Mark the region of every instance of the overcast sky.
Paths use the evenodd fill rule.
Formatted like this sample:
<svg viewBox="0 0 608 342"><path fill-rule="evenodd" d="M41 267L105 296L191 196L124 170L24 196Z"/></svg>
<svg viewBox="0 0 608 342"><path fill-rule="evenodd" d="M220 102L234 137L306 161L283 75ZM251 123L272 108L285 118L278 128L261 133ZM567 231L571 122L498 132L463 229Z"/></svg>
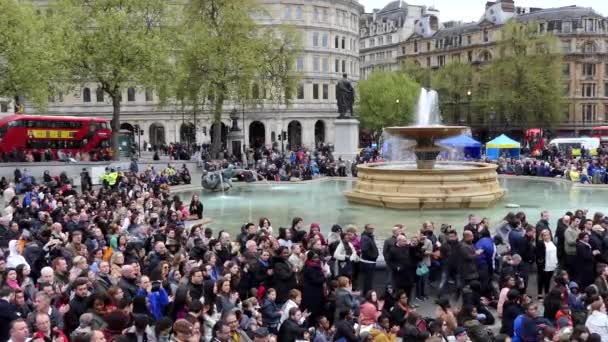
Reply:
<svg viewBox="0 0 608 342"><path fill-rule="evenodd" d="M451 20L476 21L483 15L486 0L406 0L407 3L415 5L424 5L436 7L440 12L440 21L446 21ZM538 7L543 8L576 5L584 7L591 7L604 16L608 16L608 0L515 0L515 5L522 7ZM389 0L359 0L359 2L365 6L365 12L370 12L375 8L381 9L391 1Z"/></svg>

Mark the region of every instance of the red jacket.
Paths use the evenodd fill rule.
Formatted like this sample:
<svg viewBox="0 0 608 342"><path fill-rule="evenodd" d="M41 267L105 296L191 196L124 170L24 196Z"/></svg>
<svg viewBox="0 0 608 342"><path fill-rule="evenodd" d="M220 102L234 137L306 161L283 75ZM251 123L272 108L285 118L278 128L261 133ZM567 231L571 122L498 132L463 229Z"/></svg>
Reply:
<svg viewBox="0 0 608 342"><path fill-rule="evenodd" d="M52 341L56 338L58 337L62 338L63 342L69 342L68 338L67 337L60 329L55 328L51 330L51 338L45 337L44 333L40 331L38 331L33 335L32 340L41 339L51 342Z"/></svg>

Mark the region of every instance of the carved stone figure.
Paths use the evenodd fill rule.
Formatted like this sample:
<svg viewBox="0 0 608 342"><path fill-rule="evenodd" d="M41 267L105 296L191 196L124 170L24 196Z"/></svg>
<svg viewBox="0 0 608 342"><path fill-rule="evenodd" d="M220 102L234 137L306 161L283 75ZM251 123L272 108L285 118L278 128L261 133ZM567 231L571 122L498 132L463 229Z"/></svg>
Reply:
<svg viewBox="0 0 608 342"><path fill-rule="evenodd" d="M348 116L345 114L350 113L351 118L353 115L353 107L355 95L354 89L351 83L347 78L346 72L336 86L336 95L338 107L338 111L340 114L339 118L345 118Z"/></svg>

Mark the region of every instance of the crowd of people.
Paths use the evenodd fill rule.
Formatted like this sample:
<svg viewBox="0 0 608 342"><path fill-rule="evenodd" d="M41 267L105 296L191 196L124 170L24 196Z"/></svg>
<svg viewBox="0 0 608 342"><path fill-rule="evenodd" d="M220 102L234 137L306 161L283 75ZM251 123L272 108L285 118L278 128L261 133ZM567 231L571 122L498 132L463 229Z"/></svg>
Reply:
<svg viewBox="0 0 608 342"><path fill-rule="evenodd" d="M111 161L113 155L111 149L105 148L100 148L94 149L88 152L81 151L77 149L66 147L67 148L41 149L32 148L27 150L14 148L14 149L7 153L0 151L0 162L43 162L60 161L64 162L83 161Z"/></svg>
<svg viewBox="0 0 608 342"><path fill-rule="evenodd" d="M556 158L548 160L529 158L521 159L503 158L499 158L497 170L498 174L503 174L531 176L559 178L566 179L576 183L587 184L608 184L608 155L603 154L595 156L572 158Z"/></svg>
<svg viewBox="0 0 608 342"><path fill-rule="evenodd" d="M194 157L205 171L213 171L226 168L231 164L236 168L255 172L256 180L277 181L296 181L309 180L323 176L334 177L345 177L353 174L353 170L357 164L340 158L334 158L331 146L327 145L321 145L313 151L303 147L282 152L275 147L271 149L264 147L252 148L247 151L246 161L240 160L238 156L233 156L220 160L212 160L204 149L195 153Z"/></svg>
<svg viewBox="0 0 608 342"><path fill-rule="evenodd" d="M603 298L608 299L608 217L579 210L560 217L554 227L546 210L534 226L523 213L509 213L494 231L488 221L471 215L463 228L443 224L437 232L433 222L424 222L420 228L396 224L380 249L373 224L324 227L297 217L286 227L274 228L268 218L244 224L236 235L189 221L204 218L203 205L196 194L188 204L170 193L169 186L119 172L115 183L76 192L68 179L56 184L32 183L24 194L8 199L0 220L0 246L6 255L0 259L0 340L16 342L32 341L265 341L429 341L608 341L608 318ZM436 303L436 312L423 314L417 311L419 305ZM375 270L385 264L386 278L374 277Z"/></svg>

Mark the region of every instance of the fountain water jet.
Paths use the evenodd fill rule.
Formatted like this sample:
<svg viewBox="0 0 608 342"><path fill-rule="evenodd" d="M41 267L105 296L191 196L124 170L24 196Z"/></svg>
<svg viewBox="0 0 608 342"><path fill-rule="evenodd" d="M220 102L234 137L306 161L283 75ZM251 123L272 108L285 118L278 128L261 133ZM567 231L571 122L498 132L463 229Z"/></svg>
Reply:
<svg viewBox="0 0 608 342"><path fill-rule="evenodd" d="M422 88L417 105L415 126L385 128L385 132L395 136L416 141L413 151L416 157L416 169L405 163L380 163L358 166L358 182L353 190L345 194L350 202L403 209L438 208L483 208L491 206L504 196L505 191L499 186L494 165L482 163L449 163L443 162L436 165L436 158L444 148L436 145L436 141L461 134L468 129L464 126L442 126L440 122L437 91Z"/></svg>

